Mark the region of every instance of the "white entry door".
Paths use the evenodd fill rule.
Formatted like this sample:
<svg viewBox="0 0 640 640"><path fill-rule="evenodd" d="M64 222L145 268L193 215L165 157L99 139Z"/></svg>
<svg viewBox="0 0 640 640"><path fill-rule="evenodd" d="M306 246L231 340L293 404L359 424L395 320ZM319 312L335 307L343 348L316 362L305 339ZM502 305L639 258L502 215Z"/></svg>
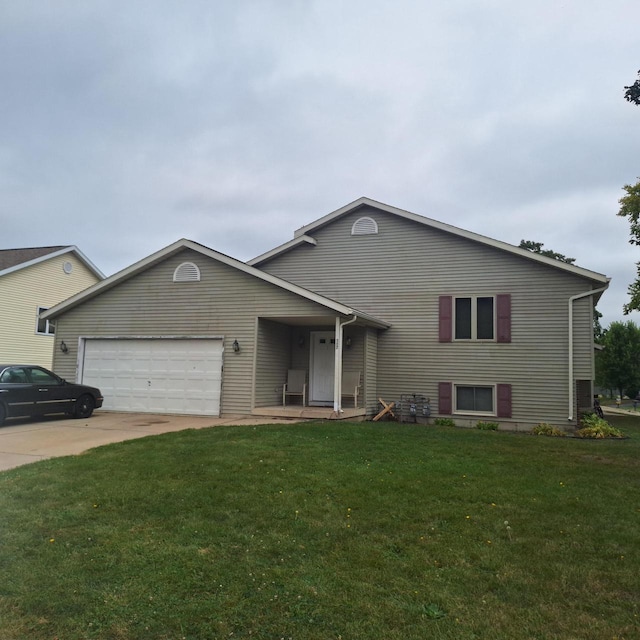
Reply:
<svg viewBox="0 0 640 640"><path fill-rule="evenodd" d="M325 332L311 332L310 337L311 341L310 366L310 392L309 403L316 405L332 405L334 398L335 337L335 333L331 331Z"/></svg>

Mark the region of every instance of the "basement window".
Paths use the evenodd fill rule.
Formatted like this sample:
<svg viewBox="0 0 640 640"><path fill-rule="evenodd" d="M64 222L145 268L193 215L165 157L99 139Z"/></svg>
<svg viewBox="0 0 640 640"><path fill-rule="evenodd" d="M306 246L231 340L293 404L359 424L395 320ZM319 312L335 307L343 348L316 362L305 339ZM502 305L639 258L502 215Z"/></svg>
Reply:
<svg viewBox="0 0 640 640"><path fill-rule="evenodd" d="M352 227L351 235L373 235L378 233L378 227L377 223L373 218L366 216L367 217L362 217L355 221Z"/></svg>
<svg viewBox="0 0 640 640"><path fill-rule="evenodd" d="M186 262L181 264L175 269L173 277L173 282L195 282L200 281L200 271L197 265L191 262Z"/></svg>

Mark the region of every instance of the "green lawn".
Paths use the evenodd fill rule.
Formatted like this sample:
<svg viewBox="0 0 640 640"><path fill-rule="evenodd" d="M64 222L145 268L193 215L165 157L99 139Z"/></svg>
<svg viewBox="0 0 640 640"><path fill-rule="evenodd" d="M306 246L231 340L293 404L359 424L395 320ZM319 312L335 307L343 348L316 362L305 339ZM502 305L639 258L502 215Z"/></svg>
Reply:
<svg viewBox="0 0 640 640"><path fill-rule="evenodd" d="M420 640L425 639L632 639L640 637L640 419L626 416L614 420L632 438L618 441L592 441L451 428L388 424L319 424L223 428L175 433L103 447L81 456L46 461L0 473L0 640L177 639L251 638Z"/></svg>

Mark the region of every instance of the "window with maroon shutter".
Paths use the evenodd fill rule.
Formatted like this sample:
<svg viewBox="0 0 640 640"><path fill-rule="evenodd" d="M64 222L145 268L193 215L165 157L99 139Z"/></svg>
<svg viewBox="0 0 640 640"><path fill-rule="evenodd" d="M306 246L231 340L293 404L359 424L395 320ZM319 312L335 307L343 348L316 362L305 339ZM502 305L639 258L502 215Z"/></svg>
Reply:
<svg viewBox="0 0 640 640"><path fill-rule="evenodd" d="M502 343L511 343L511 294L501 294L496 296L497 320L497 342Z"/></svg>
<svg viewBox="0 0 640 640"><path fill-rule="evenodd" d="M438 413L444 415L452 415L452 383L448 382L440 382L438 385Z"/></svg>
<svg viewBox="0 0 640 640"><path fill-rule="evenodd" d="M439 342L452 342L452 329L453 315L452 311L453 307L451 296L439 296Z"/></svg>
<svg viewBox="0 0 640 640"><path fill-rule="evenodd" d="M509 384L497 384L497 417L502 418L512 418L512 386Z"/></svg>

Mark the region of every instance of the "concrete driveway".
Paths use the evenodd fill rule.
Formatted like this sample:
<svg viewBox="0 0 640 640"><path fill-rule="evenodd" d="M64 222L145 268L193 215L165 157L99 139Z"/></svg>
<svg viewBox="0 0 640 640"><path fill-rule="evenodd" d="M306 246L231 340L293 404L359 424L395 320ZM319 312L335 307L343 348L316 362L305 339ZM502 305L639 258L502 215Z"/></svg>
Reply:
<svg viewBox="0 0 640 640"><path fill-rule="evenodd" d="M297 422L297 420L289 420L238 416L225 418L125 413L96 411L91 418L84 420L70 419L58 416L46 417L37 421L30 419L8 420L0 429L0 471L9 469L48 458L78 454L98 446L142 437L187 429L195 429L227 425L254 425L272 423Z"/></svg>

